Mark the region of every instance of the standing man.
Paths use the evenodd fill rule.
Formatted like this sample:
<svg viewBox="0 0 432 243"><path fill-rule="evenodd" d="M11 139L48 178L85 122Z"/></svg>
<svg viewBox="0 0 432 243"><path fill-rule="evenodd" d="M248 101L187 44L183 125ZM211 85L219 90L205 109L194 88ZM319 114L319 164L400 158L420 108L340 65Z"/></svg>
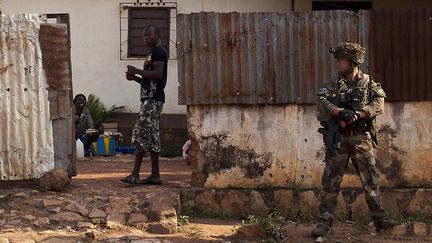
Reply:
<svg viewBox="0 0 432 243"><path fill-rule="evenodd" d="M356 43L345 42L329 50L336 60L336 68L339 75L336 80L326 83L318 90L317 98L318 119L324 127L319 130L323 135L326 146L326 167L322 179L323 189L319 209L321 214L320 222L312 232L313 236L322 236L328 233L333 225L333 217L337 204L337 199L341 182L350 158L361 180L364 190L367 204L371 214L373 222L378 232L391 228L395 225L393 221L389 219L388 213L383 208L378 185L379 181L379 173L376 167L373 150L377 145L375 122L376 115L383 114L385 93L379 83L375 83L368 75L361 72L358 66L365 61L365 48Z"/></svg>
<svg viewBox="0 0 432 243"><path fill-rule="evenodd" d="M120 180L125 183L134 184L142 183L147 184L161 184L159 168L160 139L159 130L159 122L165 99L164 89L167 81L167 67L168 57L161 45L160 34L160 29L153 24L144 28L143 33L143 38L145 45L151 48L151 52L145 57L143 70L137 68L133 66L127 66L126 78L131 81L135 81L141 85L140 99L141 103L141 108L132 135L132 146L136 148L136 157L133 170L130 175ZM150 177L140 181L139 174L144 155L150 153L152 169Z"/></svg>

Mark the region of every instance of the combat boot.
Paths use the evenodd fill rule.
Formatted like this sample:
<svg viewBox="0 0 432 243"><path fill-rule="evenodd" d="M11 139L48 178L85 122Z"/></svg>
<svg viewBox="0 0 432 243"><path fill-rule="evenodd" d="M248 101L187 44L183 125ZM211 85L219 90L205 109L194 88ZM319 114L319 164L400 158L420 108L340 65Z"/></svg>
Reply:
<svg viewBox="0 0 432 243"><path fill-rule="evenodd" d="M332 230L333 222L333 218L331 214L327 212L320 216L320 222L312 231L312 235L316 237L318 237L323 236L327 234Z"/></svg>
<svg viewBox="0 0 432 243"><path fill-rule="evenodd" d="M386 215L385 217L373 217L373 221L377 232L382 232L387 230L393 228L396 224L393 220L389 219Z"/></svg>

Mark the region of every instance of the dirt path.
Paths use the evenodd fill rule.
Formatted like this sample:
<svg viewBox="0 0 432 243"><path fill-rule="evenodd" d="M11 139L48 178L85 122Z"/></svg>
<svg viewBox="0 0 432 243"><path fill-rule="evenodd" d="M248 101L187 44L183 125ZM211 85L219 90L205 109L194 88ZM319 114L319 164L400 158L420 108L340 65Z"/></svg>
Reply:
<svg viewBox="0 0 432 243"><path fill-rule="evenodd" d="M211 242L230 243L239 242L263 242L262 239L242 237L236 236L236 232L242 224L242 220L230 220L191 218L189 224L179 227L177 233L165 235L150 233L143 228L127 226L115 227L108 227L95 223L87 213L81 220L95 227L78 228L76 221L60 222L51 219L52 215L63 211L71 201L87 207L89 212L97 208L105 211L109 215L108 209L113 200L123 200L130 201L130 205L124 204L125 209L131 205L135 208L140 207L142 201L148 200L161 205L173 203L178 195L178 189L189 186L191 171L181 158L173 159L161 159L161 173L164 184L160 186L129 186L118 181L122 177L128 175L133 165L133 156L98 157L97 159L78 161L78 175L64 192L59 193L51 192L40 192L30 189L17 189L0 192L0 242L24 243L39 242L63 243L74 242L159 242L174 243ZM372 228L362 231L349 224L337 224L333 233L327 237L326 242L381 242L385 243L396 242L432 242L432 236L418 237L400 237L387 234L375 234ZM286 226L289 238L283 242L316 242L314 238L310 237L310 232L314 224L293 224ZM49 219L49 223L43 226L35 224L39 219ZM149 171L150 167L149 163L145 163L141 171ZM54 206L38 205L47 203L61 203Z"/></svg>
<svg viewBox="0 0 432 243"><path fill-rule="evenodd" d="M78 162L77 168L78 170L78 176L73 178L72 186L73 188L84 187L95 189L108 187L122 189L129 187L131 187L120 182L119 179L129 174L133 167L134 156L130 155L126 155L124 156L100 157L91 160L85 159ZM185 164L182 158L161 158L160 163L161 176L164 183L161 187L177 188L190 186L189 185L191 173L189 166ZM141 177L148 176L151 168L147 157L142 165L141 172L142 170Z"/></svg>
<svg viewBox="0 0 432 243"><path fill-rule="evenodd" d="M57 243L70 242L144 242L149 243L153 242L180 243L184 242L189 243L195 242L202 243L212 242L223 243L241 243L245 242L250 243L261 243L264 239L250 238L239 238L234 235L237 228L241 225L241 221L233 220L194 219L190 224L179 229L179 233L168 235L159 235L149 234L144 231L132 228L119 230L90 230L84 231L62 230L56 230L36 231L29 229L21 229L11 232L4 232L0 234L0 238L4 237L10 239L10 242L25 242L30 239L36 241ZM358 231L349 225L343 224L337 224L332 234L325 238L325 242L352 243L367 243L371 242L378 243L427 242L432 242L432 238L428 237L408 237L394 236L387 234L376 234L372 231ZM316 242L316 239L310 237L310 231L314 226L311 224L299 224L287 227L289 237L283 242L290 243L309 243Z"/></svg>

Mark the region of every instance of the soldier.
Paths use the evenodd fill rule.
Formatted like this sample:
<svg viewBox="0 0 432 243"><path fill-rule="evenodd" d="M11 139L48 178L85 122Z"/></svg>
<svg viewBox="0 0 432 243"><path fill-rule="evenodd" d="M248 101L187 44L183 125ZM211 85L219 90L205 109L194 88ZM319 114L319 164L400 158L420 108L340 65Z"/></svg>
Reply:
<svg viewBox="0 0 432 243"><path fill-rule="evenodd" d="M384 210L379 191L379 172L376 167L373 150L377 145L375 122L376 115L383 114L385 93L379 84L371 80L370 76L361 72L359 66L365 59L365 48L356 43L345 42L329 50L336 60L336 67L339 75L336 80L325 83L318 91L317 98L318 119L324 127L320 129L323 134L326 145L326 167L322 179L323 190L321 196L321 202L319 208L321 214L320 222L312 232L313 236L322 236L328 233L333 225L333 217L337 204L337 199L341 182L350 158L361 180L372 219L378 233L396 225L389 218L388 213ZM332 126L337 127L332 131Z"/></svg>

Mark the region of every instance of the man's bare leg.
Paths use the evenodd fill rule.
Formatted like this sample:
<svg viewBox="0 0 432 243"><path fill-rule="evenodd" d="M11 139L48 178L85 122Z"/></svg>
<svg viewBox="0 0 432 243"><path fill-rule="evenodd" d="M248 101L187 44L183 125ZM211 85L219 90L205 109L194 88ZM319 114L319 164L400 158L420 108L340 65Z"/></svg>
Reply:
<svg viewBox="0 0 432 243"><path fill-rule="evenodd" d="M139 175L141 166L145 152L141 150L139 150L136 155L134 166L134 167L130 175L126 177L121 179L120 181L131 184L136 184L140 183L140 180Z"/></svg>
<svg viewBox="0 0 432 243"><path fill-rule="evenodd" d="M141 183L146 184L151 184L158 185L162 184L162 182L160 178L159 163L159 153L157 152L150 152L150 154L152 169L150 177L148 177L142 180Z"/></svg>
<svg viewBox="0 0 432 243"><path fill-rule="evenodd" d="M150 178L155 179L160 179L159 162L159 153L157 152L150 152L150 156L151 160L152 169Z"/></svg>
<svg viewBox="0 0 432 243"><path fill-rule="evenodd" d="M139 150L137 154L135 159L134 166L133 170L130 175L134 177L139 177L139 176L141 165L143 161L144 153L145 155L144 151L140 150Z"/></svg>

